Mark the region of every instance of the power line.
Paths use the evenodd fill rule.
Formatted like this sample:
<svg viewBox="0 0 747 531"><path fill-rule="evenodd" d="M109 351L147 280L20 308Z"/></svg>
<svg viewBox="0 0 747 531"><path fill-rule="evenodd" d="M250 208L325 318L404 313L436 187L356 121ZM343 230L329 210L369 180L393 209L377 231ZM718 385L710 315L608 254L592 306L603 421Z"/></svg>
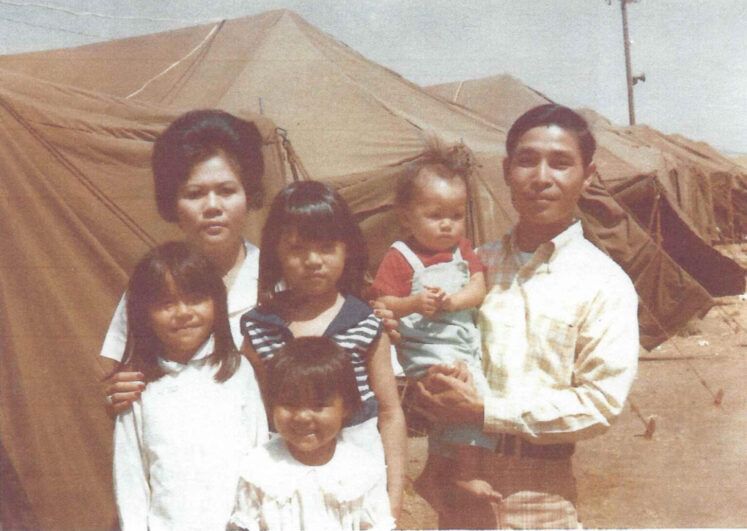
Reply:
<svg viewBox="0 0 747 531"><path fill-rule="evenodd" d="M117 15L111 15L86 11L77 11L62 7L53 5L37 3L16 2L11 0L0 0L0 4L8 5L18 7L33 7L61 12L72 15L93 17L118 20L136 20L158 22L174 22L195 24L199 24L208 22L212 22L215 20L204 20L200 21L162 17L127 16Z"/></svg>
<svg viewBox="0 0 747 531"><path fill-rule="evenodd" d="M97 38L104 39L108 38L107 36L76 31L45 25L32 23L27 21L18 20L5 17L0 17L0 21L1 20L24 25L37 28L48 30L73 34L84 36ZM0 4L2 1L0 0Z"/></svg>

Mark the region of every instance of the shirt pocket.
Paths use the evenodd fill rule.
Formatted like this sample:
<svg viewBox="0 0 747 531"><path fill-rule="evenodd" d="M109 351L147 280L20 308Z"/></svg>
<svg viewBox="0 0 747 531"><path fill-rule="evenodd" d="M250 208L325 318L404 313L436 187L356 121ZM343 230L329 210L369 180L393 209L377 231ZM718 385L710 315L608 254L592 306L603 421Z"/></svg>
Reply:
<svg viewBox="0 0 747 531"><path fill-rule="evenodd" d="M578 333L578 327L576 323L566 317L544 313L536 316L533 323L532 338L533 347L537 350L537 363L544 373L559 375L565 375L570 377L575 359L575 349Z"/></svg>

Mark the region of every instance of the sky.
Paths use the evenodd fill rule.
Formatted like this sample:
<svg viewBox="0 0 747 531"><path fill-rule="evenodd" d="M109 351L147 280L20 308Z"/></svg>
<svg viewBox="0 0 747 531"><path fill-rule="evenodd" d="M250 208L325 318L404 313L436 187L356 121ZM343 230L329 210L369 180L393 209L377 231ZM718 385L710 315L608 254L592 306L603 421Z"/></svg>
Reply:
<svg viewBox="0 0 747 531"><path fill-rule="evenodd" d="M342 41L371 60L388 67L417 84L427 85L509 73L556 102L575 107L591 107L617 124L627 125L628 117L620 0L209 0L0 0L0 54L6 54L79 45L97 41L167 30L223 18L233 18L281 8L294 10L315 26ZM706 142L730 154L747 154L747 0L638 0L628 5L633 75L645 73L646 81L635 86L635 109L637 122Z"/></svg>

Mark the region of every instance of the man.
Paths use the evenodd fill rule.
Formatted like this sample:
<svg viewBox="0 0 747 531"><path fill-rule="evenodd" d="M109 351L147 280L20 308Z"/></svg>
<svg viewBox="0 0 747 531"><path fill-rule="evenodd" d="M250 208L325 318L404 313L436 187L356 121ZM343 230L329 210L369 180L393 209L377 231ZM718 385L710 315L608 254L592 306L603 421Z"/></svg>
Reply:
<svg viewBox="0 0 747 531"><path fill-rule="evenodd" d="M480 528L512 527L529 528L578 526L575 480L570 466L575 442L604 432L622 409L637 369L638 341L637 296L629 277L607 256L584 238L581 225L575 218L577 202L596 170L592 159L596 144L583 118L568 108L550 104L531 109L517 120L508 132L503 170L519 220L513 230L500 241L483 246L478 253L488 269L489 292L480 309L478 322L482 335L484 369L492 393L479 397L469 381L458 380L448 368L433 368L429 377L442 391L434 393L419 385L420 403L440 422L474 422L482 425L485 432L499 434L499 444L494 453L485 452L481 465L483 477L495 491L485 499L457 499L449 492L440 492L439 527ZM433 448L419 486L424 492L450 483L442 480L450 461Z"/></svg>

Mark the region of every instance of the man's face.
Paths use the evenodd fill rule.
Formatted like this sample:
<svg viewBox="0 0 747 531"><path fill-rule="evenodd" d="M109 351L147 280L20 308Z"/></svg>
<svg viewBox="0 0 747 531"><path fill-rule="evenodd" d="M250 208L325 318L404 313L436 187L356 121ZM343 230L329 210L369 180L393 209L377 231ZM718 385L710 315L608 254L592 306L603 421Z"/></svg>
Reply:
<svg viewBox="0 0 747 531"><path fill-rule="evenodd" d="M594 163L585 166L576 134L555 125L535 127L527 131L521 136L511 157L507 157L503 162L505 179L511 190L512 202L519 215L520 224L561 231L572 222L577 201L590 181L595 169Z"/></svg>

